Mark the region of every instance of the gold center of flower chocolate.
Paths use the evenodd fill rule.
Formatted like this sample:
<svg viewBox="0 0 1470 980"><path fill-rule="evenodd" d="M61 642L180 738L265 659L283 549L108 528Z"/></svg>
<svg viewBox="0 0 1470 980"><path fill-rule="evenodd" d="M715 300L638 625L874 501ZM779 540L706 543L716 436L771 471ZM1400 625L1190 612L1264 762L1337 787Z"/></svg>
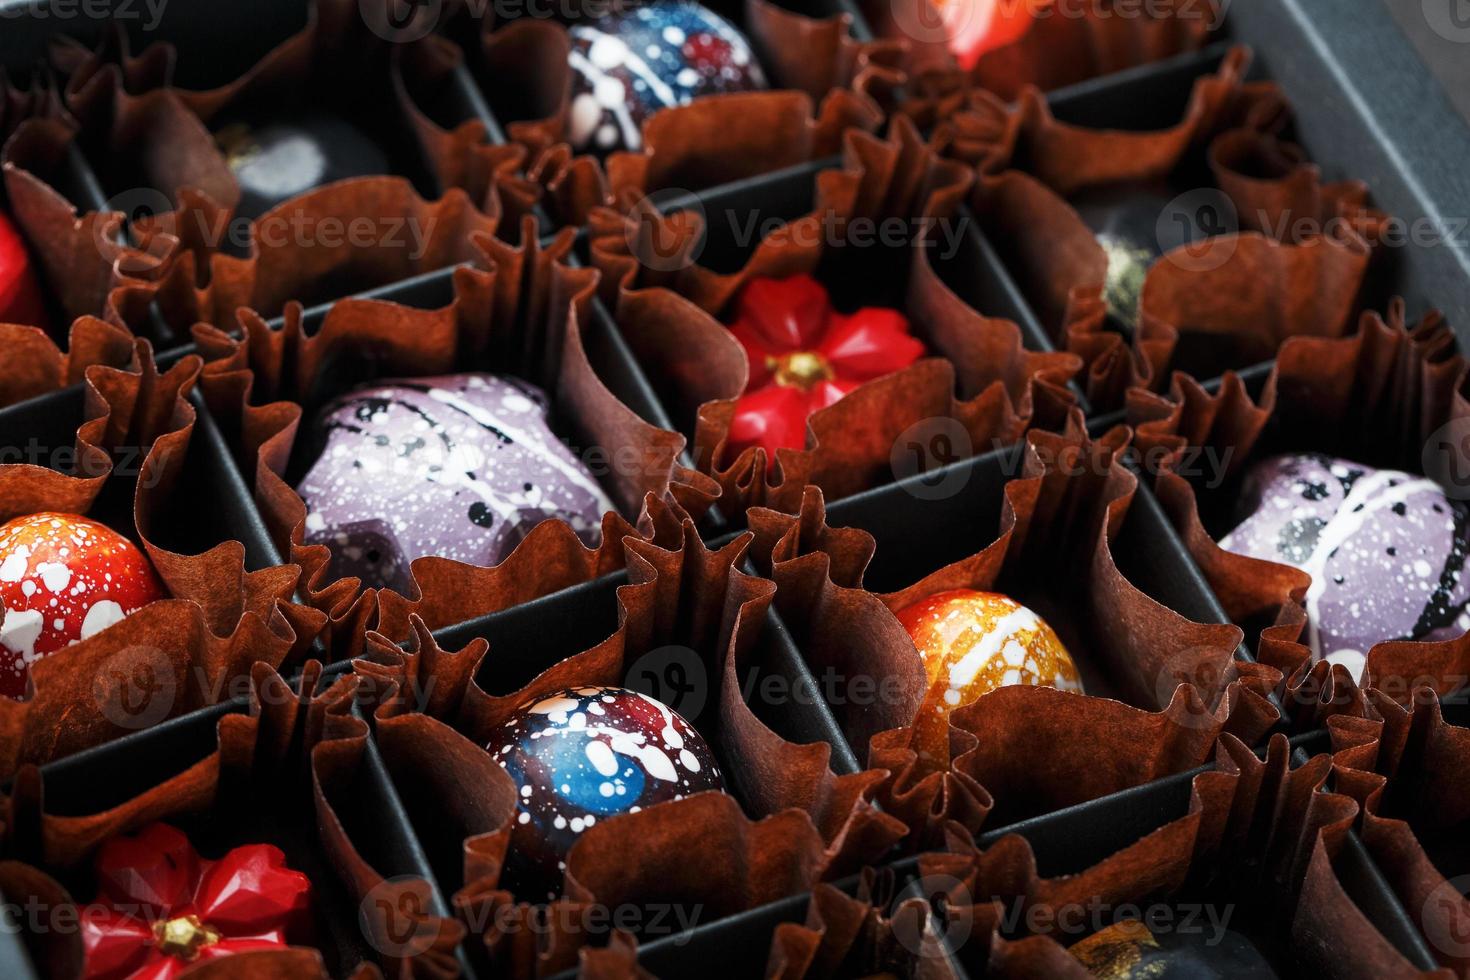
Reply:
<svg viewBox="0 0 1470 980"><path fill-rule="evenodd" d="M766 366L774 372L775 379L778 384L807 391L823 381L835 378L835 372L826 358L821 354L810 351L800 351L779 357L768 357Z"/></svg>
<svg viewBox="0 0 1470 980"><path fill-rule="evenodd" d="M199 949L213 945L221 940L221 934L201 921L197 915L185 915L155 922L153 928L158 947L164 954L174 956L190 962L197 957Z"/></svg>

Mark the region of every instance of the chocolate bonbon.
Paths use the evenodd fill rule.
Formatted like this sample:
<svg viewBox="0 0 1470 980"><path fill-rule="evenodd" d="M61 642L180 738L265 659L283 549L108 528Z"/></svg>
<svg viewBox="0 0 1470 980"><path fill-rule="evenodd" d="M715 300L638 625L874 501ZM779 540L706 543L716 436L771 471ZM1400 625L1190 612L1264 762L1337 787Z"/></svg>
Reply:
<svg viewBox="0 0 1470 980"><path fill-rule="evenodd" d="M72 644L96 635L149 603L167 596L146 556L126 538L99 522L71 514L41 513L14 519L0 528L0 601L5 609L0 631L0 695L13 698L24 696L31 664Z"/></svg>
<svg viewBox="0 0 1470 980"><path fill-rule="evenodd" d="M388 174L390 163L380 147L351 122L326 112L311 110L289 114L257 126L241 121L229 121L216 130L215 138L240 186L241 198L237 213L246 218L257 218L284 202L324 185L349 178Z"/></svg>
<svg viewBox="0 0 1470 980"><path fill-rule="evenodd" d="M0 210L0 322L39 327L46 326L45 307L36 274L25 243L18 227Z"/></svg>
<svg viewBox="0 0 1470 980"><path fill-rule="evenodd" d="M928 702L945 715L999 688L1014 685L1049 686L1063 691L1082 692L1080 677L1071 656L1049 624L1029 608L1002 594L969 590L954 590L935 594L897 613L923 659L930 686Z"/></svg>
<svg viewBox="0 0 1470 980"><path fill-rule="evenodd" d="M642 149L642 125L658 110L684 105L702 96L764 89L767 82L748 42L733 25L696 2L662 0L571 27L573 90L569 113L569 137L575 148L600 152Z"/></svg>
<svg viewBox="0 0 1470 980"><path fill-rule="evenodd" d="M525 883L553 891L568 853L578 836L600 819L632 813L704 791L723 790L723 780L712 751L699 733L671 708L639 692L616 687L587 687L563 691L524 706L486 748L516 783L519 803L510 861Z"/></svg>
<svg viewBox="0 0 1470 980"><path fill-rule="evenodd" d="M832 308L825 288L811 276L802 274L783 279L754 278L742 289L731 331L745 350L750 370L746 390L737 402L728 440L731 453L756 445L766 450L768 467L774 467L778 448L804 448L809 415L835 403L865 382L899 371L924 356L924 345L910 334L907 318L894 309L863 307L848 316Z"/></svg>
<svg viewBox="0 0 1470 980"><path fill-rule="evenodd" d="M548 427L546 395L534 385L506 376L468 374L382 381L351 392L325 407L317 423L324 448L297 488L307 506L306 542L330 547L334 577L359 577L366 585L410 591L410 562L429 554L484 566L500 563L537 524L552 518L566 521L589 546L599 543L602 516L615 508L590 472Z"/></svg>
<svg viewBox="0 0 1470 980"><path fill-rule="evenodd" d="M306 875L287 866L283 852L269 844L253 844L234 848L217 860L202 859L183 832L158 822L131 836L114 837L100 847L94 865L100 893L81 917L81 936L85 957L83 977L96 980L124 978L172 979L194 964L250 952L283 948L306 929L312 886Z"/></svg>
<svg viewBox="0 0 1470 980"><path fill-rule="evenodd" d="M1256 464L1248 473L1242 496L1247 517L1219 542L1227 551L1297 567L1313 577L1305 599L1308 620L1307 637L1315 658L1343 664L1356 678L1361 674L1369 649L1378 642L1400 639L1433 640L1457 637L1470 628L1470 583L1464 580L1469 513L1463 503L1450 500L1435 481L1404 472L1379 469L1315 452L1274 456Z"/></svg>

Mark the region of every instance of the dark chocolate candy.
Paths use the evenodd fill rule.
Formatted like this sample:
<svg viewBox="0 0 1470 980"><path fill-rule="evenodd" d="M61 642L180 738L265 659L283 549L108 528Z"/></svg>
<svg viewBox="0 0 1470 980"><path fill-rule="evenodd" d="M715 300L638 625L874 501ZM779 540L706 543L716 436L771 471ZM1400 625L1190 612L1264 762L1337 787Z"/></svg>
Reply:
<svg viewBox="0 0 1470 980"><path fill-rule="evenodd" d="M256 127L240 121L227 122L216 130L216 140L241 188L241 199L237 214L254 220L286 201L323 185L350 178L389 173L389 161L381 148L355 126L340 117L315 109L283 115Z"/></svg>
<svg viewBox="0 0 1470 980"><path fill-rule="evenodd" d="M325 407L318 420L325 447L297 489L307 505L306 542L331 547L333 576L362 578L366 585L410 591L410 563L419 556L436 555L478 565L498 565L537 524L554 518L566 521L589 546L599 542L602 515L615 509L595 479L547 425L547 400L541 389L517 379L480 373L378 382L355 391Z"/></svg>
<svg viewBox="0 0 1470 980"><path fill-rule="evenodd" d="M724 789L722 779L712 751L697 731L671 708L637 691L610 687L589 687L563 691L524 706L486 748L516 782L520 804L508 863L516 879L526 887L554 892L560 882L566 856L580 834L601 819L629 813L705 791Z"/></svg>
<svg viewBox="0 0 1470 980"><path fill-rule="evenodd" d="M1109 262L1105 293L1109 314L1119 327L1129 333L1136 329L1142 288L1148 270L1163 251L1158 238L1158 221L1169 199L1158 192L1131 187L1103 188L1082 195L1072 201L1082 219L1094 233Z"/></svg>
<svg viewBox="0 0 1470 980"><path fill-rule="evenodd" d="M1099 980L1277 980L1278 974L1255 944L1238 932L1218 927L1211 918L1195 918L1184 913L1173 920L1181 924L1177 930L1153 933L1140 921L1126 920L1103 929L1071 947L1071 952Z"/></svg>
<svg viewBox="0 0 1470 980"><path fill-rule="evenodd" d="M1094 189L1075 196L1071 203L1094 234L1109 260L1105 292L1109 315L1118 329L1131 334L1138 327L1139 305L1146 275L1153 264L1169 251L1225 231L1228 216L1214 214L1211 209L1228 206L1213 192L1206 190L1193 195L1173 195L1166 186L1127 184Z"/></svg>

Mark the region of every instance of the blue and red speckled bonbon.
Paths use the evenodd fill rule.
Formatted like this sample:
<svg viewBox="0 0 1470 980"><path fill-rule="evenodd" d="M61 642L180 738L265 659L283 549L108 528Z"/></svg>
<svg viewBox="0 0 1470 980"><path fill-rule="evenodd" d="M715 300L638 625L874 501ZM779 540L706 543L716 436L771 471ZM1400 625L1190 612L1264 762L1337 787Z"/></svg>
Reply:
<svg viewBox="0 0 1470 980"><path fill-rule="evenodd" d="M658 2L570 28L573 89L569 113L569 138L574 148L599 152L642 149L641 129L645 121L659 110L684 105L702 96L766 89L766 80L747 40L730 23L699 4L690 2Z"/></svg>
<svg viewBox="0 0 1470 980"><path fill-rule="evenodd" d="M723 781L713 753L700 734L671 708L639 692L613 687L589 687L566 690L524 706L486 748L514 780L520 799L508 865L517 884L554 893L560 881L566 856L581 833L601 819L631 813L707 790L723 790Z"/></svg>

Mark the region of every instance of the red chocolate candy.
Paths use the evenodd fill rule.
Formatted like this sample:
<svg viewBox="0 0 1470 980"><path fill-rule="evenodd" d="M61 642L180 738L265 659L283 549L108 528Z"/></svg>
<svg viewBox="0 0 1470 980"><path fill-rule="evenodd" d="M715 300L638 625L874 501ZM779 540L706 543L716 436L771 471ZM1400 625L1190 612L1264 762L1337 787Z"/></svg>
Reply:
<svg viewBox="0 0 1470 980"><path fill-rule="evenodd" d="M24 696L31 663L103 630L155 600L166 598L166 593L144 554L122 535L95 521L69 514L43 513L14 519L0 528L0 601L5 611L0 626L0 695L13 698Z"/></svg>
<svg viewBox="0 0 1470 980"><path fill-rule="evenodd" d="M805 446L807 418L815 411L830 406L863 383L903 369L924 355L924 345L910 335L906 317L892 309L864 308L849 316L833 310L824 287L807 274L782 280L755 278L743 288L731 332L746 350L750 366L748 387L737 403L728 441L732 455L757 444L765 449L769 466L774 467L777 448L801 448Z"/></svg>
<svg viewBox="0 0 1470 980"><path fill-rule="evenodd" d="M310 897L310 883L305 874L286 867L284 854L273 845L255 844L234 848L217 861L202 860L184 834L175 828L157 822L133 837L117 837L104 844L95 860L100 895L82 914L82 938L85 951L84 980L170 980L196 962L257 950L286 946L289 935L304 928Z"/></svg>
<svg viewBox="0 0 1470 980"><path fill-rule="evenodd" d="M986 53L1016 42L1030 30L1037 14L1051 5L1051 0L932 0L935 9L944 26L950 50L961 67L969 71Z"/></svg>
<svg viewBox="0 0 1470 980"><path fill-rule="evenodd" d="M46 322L45 310L41 291L33 270L25 244L18 230L4 214L0 212L0 323L11 323L45 328Z"/></svg>

